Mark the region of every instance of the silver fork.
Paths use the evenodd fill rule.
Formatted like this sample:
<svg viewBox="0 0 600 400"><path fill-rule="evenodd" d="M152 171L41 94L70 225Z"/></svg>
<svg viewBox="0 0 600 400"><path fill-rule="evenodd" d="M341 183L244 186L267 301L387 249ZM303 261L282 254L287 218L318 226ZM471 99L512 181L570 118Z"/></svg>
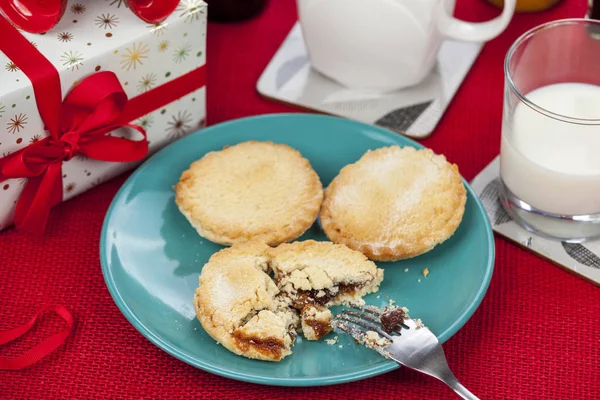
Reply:
<svg viewBox="0 0 600 400"><path fill-rule="evenodd" d="M480 400L463 386L451 371L447 363L444 352L435 335L426 327L405 315L403 321L395 327L394 333L388 333L382 329L381 316L385 310L372 306L365 306L359 309L344 310L333 319L331 325L335 328L349 334L359 342L402 365L434 377L442 381L454 391L461 398L471 400ZM376 332L379 336L378 340L373 333L367 335L368 331ZM400 309L395 305L393 309Z"/></svg>

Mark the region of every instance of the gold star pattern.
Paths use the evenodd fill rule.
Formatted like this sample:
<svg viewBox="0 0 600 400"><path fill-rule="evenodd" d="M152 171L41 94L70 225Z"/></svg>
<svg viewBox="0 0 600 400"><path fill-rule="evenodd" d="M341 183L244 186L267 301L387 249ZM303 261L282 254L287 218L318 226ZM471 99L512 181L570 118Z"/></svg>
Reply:
<svg viewBox="0 0 600 400"><path fill-rule="evenodd" d="M168 123L167 134L170 139L176 139L181 137L188 133L191 128L192 115L188 111L185 110L177 112L177 116L173 115Z"/></svg>
<svg viewBox="0 0 600 400"><path fill-rule="evenodd" d="M6 63L5 68L7 71L11 72L15 72L19 70L18 66L14 63L14 62L10 61Z"/></svg>
<svg viewBox="0 0 600 400"><path fill-rule="evenodd" d="M64 189L66 193L70 193L76 188L76 184L73 182L71 182L67 184Z"/></svg>
<svg viewBox="0 0 600 400"><path fill-rule="evenodd" d="M141 126L145 129L147 129L151 127L154 122L154 117L150 114L149 114L140 118L136 123L136 124Z"/></svg>
<svg viewBox="0 0 600 400"><path fill-rule="evenodd" d="M148 26L148 27L152 33L156 36L161 36L165 34L167 30L167 24L163 22L159 22L159 23L152 24Z"/></svg>
<svg viewBox="0 0 600 400"><path fill-rule="evenodd" d="M116 7L119 8L123 5L126 7L124 8L128 8L127 2L124 0L105 0L111 3L108 4L111 6L112 6L116 4Z"/></svg>
<svg viewBox="0 0 600 400"><path fill-rule="evenodd" d="M102 183L102 180L99 178L97 178L90 183L90 184L92 188L96 187Z"/></svg>
<svg viewBox="0 0 600 400"><path fill-rule="evenodd" d="M184 44L179 47L175 52L173 56L173 58L174 62L179 63L185 60L188 56L191 50L191 46L188 44Z"/></svg>
<svg viewBox="0 0 600 400"><path fill-rule="evenodd" d="M82 14L84 13L86 9L85 5L78 3L77 4L73 4L70 9L72 13L77 14Z"/></svg>
<svg viewBox="0 0 600 400"><path fill-rule="evenodd" d="M168 40L164 40L160 42L158 48L159 52L163 52L168 49L169 45L169 41Z"/></svg>
<svg viewBox="0 0 600 400"><path fill-rule="evenodd" d="M141 42L134 44L132 48L126 48L125 53L121 55L122 59L120 63L123 70L129 71L132 66L135 71L138 65L143 65L143 59L147 58L146 54L150 51L147 46Z"/></svg>
<svg viewBox="0 0 600 400"><path fill-rule="evenodd" d="M72 40L73 39L73 35L69 32L60 32L57 36L58 40L62 42L68 42Z"/></svg>
<svg viewBox="0 0 600 400"><path fill-rule="evenodd" d="M180 12L180 17L185 17L184 21L185 23L200 19L200 14L204 14L205 5L199 0L182 0L176 10Z"/></svg>
<svg viewBox="0 0 600 400"><path fill-rule="evenodd" d="M25 127L23 126L27 124L27 118L26 114L20 113L18 114L17 114L7 122L7 129L10 134L18 133Z"/></svg>
<svg viewBox="0 0 600 400"><path fill-rule="evenodd" d="M83 59L83 54L76 51L75 52L71 51L67 52L65 52L61 57L62 65L65 66L70 67L72 72L73 71L80 68L79 67L84 64L82 63Z"/></svg>
<svg viewBox="0 0 600 400"><path fill-rule="evenodd" d="M156 75L152 73L151 73L144 75L137 85L138 92L141 93L145 92L151 89L155 86L156 82Z"/></svg>
<svg viewBox="0 0 600 400"><path fill-rule="evenodd" d="M33 136L32 136L29 141L31 143L33 143L37 142L42 139L42 136L37 134Z"/></svg>
<svg viewBox="0 0 600 400"><path fill-rule="evenodd" d="M103 13L95 19L95 25L102 28L107 29L111 29L116 26L119 22L117 16L113 14L105 14Z"/></svg>

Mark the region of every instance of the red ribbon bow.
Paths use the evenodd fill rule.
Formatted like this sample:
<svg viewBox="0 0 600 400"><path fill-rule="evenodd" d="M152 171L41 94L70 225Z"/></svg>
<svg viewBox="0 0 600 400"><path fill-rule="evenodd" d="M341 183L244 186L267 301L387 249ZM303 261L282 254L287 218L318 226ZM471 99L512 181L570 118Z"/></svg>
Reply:
<svg viewBox="0 0 600 400"><path fill-rule="evenodd" d="M31 81L40 115L46 126L49 136L5 157L0 159L0 182L13 178L28 178L28 182L17 203L14 220L16 227L22 230L38 234L43 233L51 207L62 201L62 163L79 154L102 161L125 162L141 160L147 153L148 145L144 128L128 123L205 85L203 66L132 99L128 100L115 74L111 72L99 72L85 78L67 95L63 103L58 72L48 60L4 18L0 18L0 48L27 76ZM132 127L143 135L143 139L135 141L106 135L118 127Z"/></svg>
<svg viewBox="0 0 600 400"><path fill-rule="evenodd" d="M31 232L40 233L44 231L50 207L62 202L62 163L79 154L98 160L123 162L140 160L147 154L148 146L144 129L138 126L117 121L127 102L127 97L113 72L102 72L90 76L84 80L69 93L62 104L60 115L60 127L57 133L50 131L50 136L0 160L0 181L12 178L30 178L20 197L15 212L15 224L21 229ZM106 134L121 126L131 126L143 135L143 140L135 141L119 137L106 136Z"/></svg>

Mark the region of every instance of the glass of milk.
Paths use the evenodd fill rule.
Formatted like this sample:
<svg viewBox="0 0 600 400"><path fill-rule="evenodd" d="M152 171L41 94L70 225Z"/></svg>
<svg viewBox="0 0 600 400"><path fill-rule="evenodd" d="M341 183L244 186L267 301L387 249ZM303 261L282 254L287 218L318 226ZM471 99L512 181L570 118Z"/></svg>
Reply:
<svg viewBox="0 0 600 400"><path fill-rule="evenodd" d="M600 38L600 21L588 19L571 19L551 22L537 27L525 33L510 47L505 60L505 90L500 163L502 186L500 197L507 212L526 229L544 237L570 242L579 242L600 236Z"/></svg>

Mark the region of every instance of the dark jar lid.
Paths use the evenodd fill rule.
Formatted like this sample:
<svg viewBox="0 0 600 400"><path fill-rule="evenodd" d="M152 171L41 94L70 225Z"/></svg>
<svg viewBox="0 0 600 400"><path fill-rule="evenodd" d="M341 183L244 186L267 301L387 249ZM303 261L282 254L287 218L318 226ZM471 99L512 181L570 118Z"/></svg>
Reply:
<svg viewBox="0 0 600 400"><path fill-rule="evenodd" d="M600 20L600 0L589 0L589 4L588 17L592 19Z"/></svg>
<svg viewBox="0 0 600 400"><path fill-rule="evenodd" d="M265 7L268 0L205 0L208 5L208 20L213 21L230 22L246 20L257 16Z"/></svg>

